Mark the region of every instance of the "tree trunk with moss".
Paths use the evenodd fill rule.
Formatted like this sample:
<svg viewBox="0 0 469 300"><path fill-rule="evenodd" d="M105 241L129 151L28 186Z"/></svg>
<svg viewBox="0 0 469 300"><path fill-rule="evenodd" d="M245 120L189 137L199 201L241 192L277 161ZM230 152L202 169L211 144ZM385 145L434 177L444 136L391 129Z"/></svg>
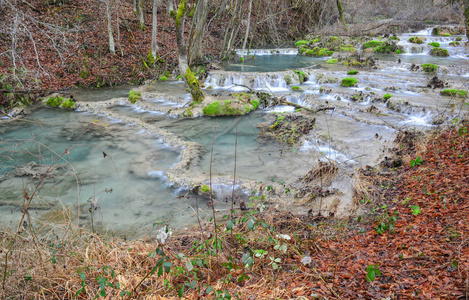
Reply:
<svg viewBox="0 0 469 300"><path fill-rule="evenodd" d="M143 8L142 0L137 0L137 7L139 22L139 27L141 30L145 30L145 25L144 21Z"/></svg>
<svg viewBox="0 0 469 300"><path fill-rule="evenodd" d="M153 0L152 23L152 33L151 48L151 52L153 59L155 59L156 61L158 49L157 40L157 12L158 0Z"/></svg>
<svg viewBox="0 0 469 300"><path fill-rule="evenodd" d="M464 17L465 23L466 35L469 41L469 1L467 0L465 0L464 3Z"/></svg>
<svg viewBox="0 0 469 300"><path fill-rule="evenodd" d="M179 4L175 18L176 26L176 37L178 49L178 56L179 70L182 77L189 87L192 98L194 102L202 102L204 99L204 95L201 88L200 84L198 80L192 72L189 66L188 62L188 58L187 49L184 37L184 27L186 10L187 0L181 0Z"/></svg>
<svg viewBox="0 0 469 300"><path fill-rule="evenodd" d="M337 6L340 18L343 25L346 26L345 20L344 17L343 7L341 1L342 0L337 0Z"/></svg>
<svg viewBox="0 0 469 300"><path fill-rule="evenodd" d="M106 15L107 27L109 39L109 49L112 54L115 55L115 44L112 29L111 15L110 2L111 1L107 0L105 1L106 9Z"/></svg>

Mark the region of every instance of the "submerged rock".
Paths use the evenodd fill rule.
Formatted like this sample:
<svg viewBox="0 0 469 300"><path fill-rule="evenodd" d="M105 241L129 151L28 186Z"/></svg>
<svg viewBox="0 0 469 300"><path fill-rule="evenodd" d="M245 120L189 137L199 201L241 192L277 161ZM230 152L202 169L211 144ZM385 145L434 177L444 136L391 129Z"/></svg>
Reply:
<svg viewBox="0 0 469 300"><path fill-rule="evenodd" d="M273 138L283 143L290 145L294 145L299 141L301 137L309 133L314 127L316 119L293 113L285 113L280 115L277 115L275 120L271 123L263 123L259 125L260 129L260 136L263 136Z"/></svg>

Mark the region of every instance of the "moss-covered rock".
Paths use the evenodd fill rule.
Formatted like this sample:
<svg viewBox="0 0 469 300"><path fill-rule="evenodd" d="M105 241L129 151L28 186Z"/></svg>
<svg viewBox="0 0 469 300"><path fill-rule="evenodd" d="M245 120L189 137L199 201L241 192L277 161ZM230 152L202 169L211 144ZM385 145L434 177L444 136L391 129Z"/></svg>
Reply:
<svg viewBox="0 0 469 300"><path fill-rule="evenodd" d="M355 70L351 70L346 73L349 75L355 75L359 72Z"/></svg>
<svg viewBox="0 0 469 300"><path fill-rule="evenodd" d="M45 102L48 106L60 108L74 110L76 109L76 104L73 98L62 98L64 97L57 95L56 95L45 98Z"/></svg>
<svg viewBox="0 0 469 300"><path fill-rule="evenodd" d="M288 145L295 145L300 141L301 137L309 133L314 127L316 119L293 113L283 113L285 114L275 115L276 119L269 123L264 123L260 125L260 135L263 136L275 139L279 141Z"/></svg>
<svg viewBox="0 0 469 300"><path fill-rule="evenodd" d="M460 46L460 42L456 41L453 41L448 44L453 47L457 47Z"/></svg>
<svg viewBox="0 0 469 300"><path fill-rule="evenodd" d="M355 78L347 77L343 79L342 80L341 85L345 87L351 87L356 86L357 82L357 79Z"/></svg>
<svg viewBox="0 0 469 300"><path fill-rule="evenodd" d="M440 47L440 43L436 42L431 42L427 44L431 46L434 47Z"/></svg>
<svg viewBox="0 0 469 300"><path fill-rule="evenodd" d="M164 75L163 75L159 77L159 80L162 81L166 81L169 79Z"/></svg>
<svg viewBox="0 0 469 300"><path fill-rule="evenodd" d="M239 115L243 115L255 110L259 107L259 100L255 99L253 95L244 93L241 93L232 95L236 98L235 99L229 100L218 100L211 103L205 106L203 110L204 115L211 116Z"/></svg>
<svg viewBox="0 0 469 300"><path fill-rule="evenodd" d="M462 98L466 98L467 96L467 92L466 90L450 89L446 89L440 92L440 94L444 96L448 96Z"/></svg>
<svg viewBox="0 0 469 300"><path fill-rule="evenodd" d="M382 44L381 45L374 48L374 52L379 53L401 53L405 52L403 48L401 46L397 45L395 41L387 41Z"/></svg>
<svg viewBox="0 0 469 300"><path fill-rule="evenodd" d="M386 101L390 99L390 98L394 95L387 93L383 95L383 99L387 100Z"/></svg>
<svg viewBox="0 0 469 300"><path fill-rule="evenodd" d="M140 91L131 90L130 92L129 90L129 95L128 100L133 104L134 104L138 101L142 99Z"/></svg>
<svg viewBox="0 0 469 300"><path fill-rule="evenodd" d="M338 59L330 59L325 62L329 64L334 64L338 63Z"/></svg>
<svg viewBox="0 0 469 300"><path fill-rule="evenodd" d="M381 46L383 43L383 41L373 40L371 41L365 42L363 45L363 49L372 48L376 48L374 47Z"/></svg>
<svg viewBox="0 0 469 300"><path fill-rule="evenodd" d="M449 55L448 50L442 48L436 47L432 49L431 48L430 55L435 56L444 57L448 57Z"/></svg>
<svg viewBox="0 0 469 300"><path fill-rule="evenodd" d="M298 75L298 79L300 83L301 84L308 80L309 78L303 71L299 70L295 70L294 72Z"/></svg>
<svg viewBox="0 0 469 300"><path fill-rule="evenodd" d="M285 81L287 85L288 85L292 84L292 79L290 75L285 75L284 78Z"/></svg>
<svg viewBox="0 0 469 300"><path fill-rule="evenodd" d="M422 64L422 68L424 72L433 73L431 72L436 72L438 68L438 65L434 64L430 64L428 63L426 64Z"/></svg>
<svg viewBox="0 0 469 300"><path fill-rule="evenodd" d="M462 37L456 37L456 41L462 41Z"/></svg>
<svg viewBox="0 0 469 300"><path fill-rule="evenodd" d="M299 86L292 86L291 88L292 90L296 90L297 91L301 89Z"/></svg>
<svg viewBox="0 0 469 300"><path fill-rule="evenodd" d="M421 37L411 37L410 39L409 37L409 42L417 44L423 44L425 40L425 38Z"/></svg>

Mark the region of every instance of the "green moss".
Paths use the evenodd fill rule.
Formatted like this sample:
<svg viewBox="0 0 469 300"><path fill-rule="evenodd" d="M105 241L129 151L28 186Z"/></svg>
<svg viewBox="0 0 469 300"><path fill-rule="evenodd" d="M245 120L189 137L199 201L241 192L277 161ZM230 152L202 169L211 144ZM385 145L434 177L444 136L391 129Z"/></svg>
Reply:
<svg viewBox="0 0 469 300"><path fill-rule="evenodd" d="M251 104L253 109L254 110L258 109L260 105L260 102L257 100L251 100Z"/></svg>
<svg viewBox="0 0 469 300"><path fill-rule="evenodd" d="M437 27L435 28L433 28L432 31L432 35L436 36L440 35L441 29Z"/></svg>
<svg viewBox="0 0 469 300"><path fill-rule="evenodd" d="M193 100L194 101L199 103L203 101L204 97L204 95L200 87L200 84L198 80L189 68L187 68L186 73L185 71L184 77L189 87Z"/></svg>
<svg viewBox="0 0 469 300"><path fill-rule="evenodd" d="M139 91L131 90L130 92L129 90L129 95L128 99L131 103L135 104L137 101L142 99L141 94L141 92Z"/></svg>
<svg viewBox="0 0 469 300"><path fill-rule="evenodd" d="M240 62L243 63L244 61L244 57L242 55L240 58Z"/></svg>
<svg viewBox="0 0 469 300"><path fill-rule="evenodd" d="M456 41L462 41L462 37L458 37L457 36Z"/></svg>
<svg viewBox="0 0 469 300"><path fill-rule="evenodd" d="M403 52L401 48L394 43L396 42L391 41L387 41L379 46L375 47L374 52L381 53L391 53L395 52L398 53L397 51L399 50L399 54L400 53Z"/></svg>
<svg viewBox="0 0 469 300"><path fill-rule="evenodd" d="M302 71L297 70L293 71L298 75L298 77L300 84L301 84L308 80L310 78Z"/></svg>
<svg viewBox="0 0 469 300"><path fill-rule="evenodd" d="M290 85L292 83L292 79L290 75L286 75L285 74L284 79L287 85Z"/></svg>
<svg viewBox="0 0 469 300"><path fill-rule="evenodd" d="M431 46L434 47L440 47L440 43L436 42L431 42L427 44Z"/></svg>
<svg viewBox="0 0 469 300"><path fill-rule="evenodd" d="M452 35L449 33L444 33L440 35L443 36L448 37Z"/></svg>
<svg viewBox="0 0 469 300"><path fill-rule="evenodd" d="M83 79L88 79L90 76L90 74L88 70L82 70L80 73L80 77Z"/></svg>
<svg viewBox="0 0 469 300"><path fill-rule="evenodd" d="M434 64L430 64L428 63L426 64L422 64L422 69L426 72L436 72L438 68L438 65Z"/></svg>
<svg viewBox="0 0 469 300"><path fill-rule="evenodd" d="M46 100L46 104L49 106L55 107L59 107L62 103L63 102L63 98L59 96L57 97L50 97Z"/></svg>
<svg viewBox="0 0 469 300"><path fill-rule="evenodd" d="M185 13L186 9L186 1L188 0L181 0L178 7L176 17L176 23L179 27L181 24L181 20Z"/></svg>
<svg viewBox="0 0 469 300"><path fill-rule="evenodd" d="M350 53L356 52L356 48L352 45L348 45L340 47L340 51L345 52L352 52Z"/></svg>
<svg viewBox="0 0 469 300"><path fill-rule="evenodd" d="M389 37L390 40L400 41L399 37L398 37L394 35L394 36Z"/></svg>
<svg viewBox="0 0 469 300"><path fill-rule="evenodd" d="M435 21L429 20L425 20L425 23L428 24L435 24Z"/></svg>
<svg viewBox="0 0 469 300"><path fill-rule="evenodd" d="M70 99L65 99L62 103L61 107L67 109L76 109L76 103Z"/></svg>
<svg viewBox="0 0 469 300"><path fill-rule="evenodd" d="M300 87L298 86L292 86L291 89L294 90L300 90Z"/></svg>
<svg viewBox="0 0 469 300"><path fill-rule="evenodd" d="M396 49L396 54L401 54L401 50L399 48L397 51Z"/></svg>
<svg viewBox="0 0 469 300"><path fill-rule="evenodd" d="M422 37L411 37L409 40L409 42L417 44L421 44L425 42L423 41L426 40Z"/></svg>
<svg viewBox="0 0 469 300"><path fill-rule="evenodd" d="M357 82L357 79L355 78L347 77L343 79L342 80L341 85L345 87L349 87L356 86Z"/></svg>
<svg viewBox="0 0 469 300"><path fill-rule="evenodd" d="M164 75L163 75L159 77L159 80L162 81L166 81L169 79Z"/></svg>
<svg viewBox="0 0 469 300"><path fill-rule="evenodd" d="M202 187L200 189L201 191L206 193L210 192L210 187L207 185L202 185Z"/></svg>
<svg viewBox="0 0 469 300"><path fill-rule="evenodd" d="M466 98L467 94L467 92L466 90L450 89L446 89L440 92L440 94L444 96L452 96L460 98Z"/></svg>
<svg viewBox="0 0 469 300"><path fill-rule="evenodd" d="M442 48L436 47L432 49L431 48L430 55L434 56L447 57L449 56L448 50Z"/></svg>
<svg viewBox="0 0 469 300"><path fill-rule="evenodd" d="M355 75L359 72L355 70L351 70L346 73L349 75Z"/></svg>
<svg viewBox="0 0 469 300"><path fill-rule="evenodd" d="M251 100L251 95L242 93L240 94L234 94L232 95L239 99L235 100L215 101L208 105L203 108L204 115L212 116L235 115L242 115L250 112L258 108L260 104L258 100Z"/></svg>
<svg viewBox="0 0 469 300"><path fill-rule="evenodd" d="M372 48L374 48L383 44L383 42L381 41L373 40L371 41L365 42L363 45L363 49Z"/></svg>
<svg viewBox="0 0 469 300"><path fill-rule="evenodd" d="M387 93L383 95L383 97L385 100L389 100L393 95L392 95L388 93Z"/></svg>
<svg viewBox="0 0 469 300"><path fill-rule="evenodd" d="M309 44L309 41L305 40L299 40L301 41L297 41L295 44L295 47L301 47L301 46Z"/></svg>
<svg viewBox="0 0 469 300"><path fill-rule="evenodd" d="M450 42L449 45L453 47L461 46L459 45L461 44L457 41L452 41L454 42Z"/></svg>
<svg viewBox="0 0 469 300"><path fill-rule="evenodd" d="M336 64L338 61L338 59L330 59L326 61L326 63L331 64Z"/></svg>

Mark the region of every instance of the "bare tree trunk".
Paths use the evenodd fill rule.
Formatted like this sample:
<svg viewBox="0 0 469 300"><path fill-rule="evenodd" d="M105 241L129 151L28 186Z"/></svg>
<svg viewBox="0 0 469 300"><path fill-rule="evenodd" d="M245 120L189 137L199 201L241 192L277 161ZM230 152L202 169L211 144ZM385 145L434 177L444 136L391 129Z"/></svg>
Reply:
<svg viewBox="0 0 469 300"><path fill-rule="evenodd" d="M179 70L182 77L189 87L190 91L192 97L194 102L202 102L204 99L204 95L201 89L200 84L198 80L195 76L190 69L188 62L188 58L186 45L184 37L184 28L187 0L181 0L179 4L175 18L176 20L176 37L178 49L178 54Z"/></svg>
<svg viewBox="0 0 469 300"><path fill-rule="evenodd" d="M209 8L209 0L199 0L196 8L194 20L195 20L195 30L193 33L193 38L192 43L189 48L190 57L189 58L189 65L196 61L202 57L201 48L202 41L204 36L205 27L207 19Z"/></svg>
<svg viewBox="0 0 469 300"><path fill-rule="evenodd" d="M137 14L137 0L133 0L133 12L136 17Z"/></svg>
<svg viewBox="0 0 469 300"><path fill-rule="evenodd" d="M139 21L139 27L141 30L145 30L144 15L143 16L142 0L137 0L137 6Z"/></svg>
<svg viewBox="0 0 469 300"><path fill-rule="evenodd" d="M466 35L468 39L468 43L469 41L469 0L465 0L464 3L464 20L466 31Z"/></svg>
<svg viewBox="0 0 469 300"><path fill-rule="evenodd" d="M343 7L341 1L342 0L337 0L337 6L339 13L340 18L343 25L346 26L345 20L344 18Z"/></svg>
<svg viewBox="0 0 469 300"><path fill-rule="evenodd" d="M115 46L112 29L111 19L110 0L105 0L106 7L106 11L107 27L109 38L109 49L112 54L115 55Z"/></svg>
<svg viewBox="0 0 469 300"><path fill-rule="evenodd" d="M250 21L252 9L252 0L250 0L249 5L248 14L248 18L247 23L246 32L243 44L242 50L243 54L246 46L246 45L249 34L250 26Z"/></svg>
<svg viewBox="0 0 469 300"><path fill-rule="evenodd" d="M156 59L157 54L158 50L157 39L157 10L158 0L153 0L153 7L152 16L153 14L152 21L152 34L151 49L151 53L154 59Z"/></svg>
<svg viewBox="0 0 469 300"><path fill-rule="evenodd" d="M173 2L173 0L167 0L167 7L166 5L167 10L167 14L170 15L171 15L171 12L174 11Z"/></svg>

